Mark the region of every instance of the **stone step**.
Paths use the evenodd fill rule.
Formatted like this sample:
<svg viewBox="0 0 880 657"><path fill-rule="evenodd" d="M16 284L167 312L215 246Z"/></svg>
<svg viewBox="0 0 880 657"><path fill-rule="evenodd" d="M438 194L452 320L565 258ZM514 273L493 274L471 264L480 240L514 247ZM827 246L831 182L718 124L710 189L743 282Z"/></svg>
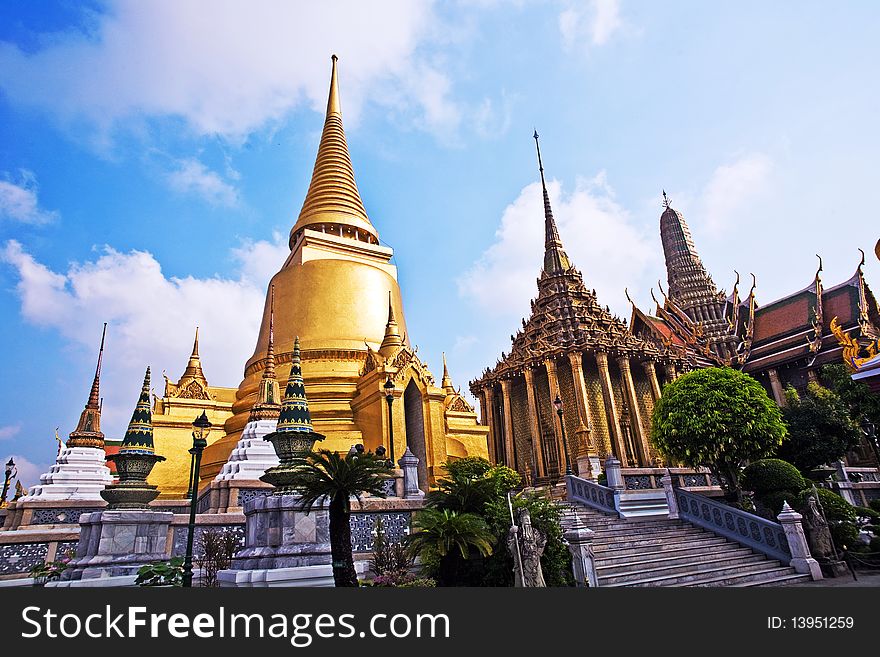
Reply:
<svg viewBox="0 0 880 657"><path fill-rule="evenodd" d="M766 563L769 564L766 569L728 576L715 577L705 580L700 580L682 586L695 587L735 587L758 586L780 586L807 580L792 580L791 576L804 577L809 581L809 575L798 575L791 567L783 566L778 562L768 559ZM786 582L782 585L775 582Z"/></svg>
<svg viewBox="0 0 880 657"><path fill-rule="evenodd" d="M639 583L645 580L671 576L691 577L706 571L715 572L719 569L725 569L731 572L741 571L748 566L758 564L764 565L766 561L764 555L751 553L746 555L736 554L719 556L707 561L689 561L666 565L656 563L633 566L617 566L612 569L619 572L599 572L600 586L611 586L620 584Z"/></svg>
<svg viewBox="0 0 880 657"><path fill-rule="evenodd" d="M636 587L671 586L728 586L727 582L738 581L754 581L756 576L771 572L774 576L788 573L789 568L782 566L778 562L762 559L758 562L728 566L721 566L702 568L697 566L691 572L665 575L646 576L636 581L626 581L622 583L608 583L600 580L598 585L609 587L631 586Z"/></svg>
<svg viewBox="0 0 880 657"><path fill-rule="evenodd" d="M722 544L728 542L724 537L719 537L708 534L695 536L688 540L653 539L649 538L630 540L624 540L593 546L596 557L617 555L637 553L643 553L647 550L652 551L678 549L686 547L697 549L703 546Z"/></svg>
<svg viewBox="0 0 880 657"><path fill-rule="evenodd" d="M594 548L598 546L617 545L624 543L633 543L632 548L641 545L649 545L664 541L671 542L678 542L699 537L712 536L709 532L698 529L683 529L670 531L645 531L628 533L622 532L609 532L594 536L593 542Z"/></svg>
<svg viewBox="0 0 880 657"><path fill-rule="evenodd" d="M795 573L788 575L784 575L740 583L732 584L735 587L766 587L787 586L812 581L811 575L806 574Z"/></svg>
<svg viewBox="0 0 880 657"><path fill-rule="evenodd" d="M634 570L652 567L661 567L713 561L719 559L736 556L747 556L752 554L751 549L728 543L714 546L707 550L703 549L696 551L689 548L647 554L643 553L627 556L621 556L603 559L597 555L595 560L598 574L603 575L609 575L627 572L627 569Z"/></svg>
<svg viewBox="0 0 880 657"><path fill-rule="evenodd" d="M692 525L682 524L673 524L666 522L659 523L655 522L646 523L644 522L630 522L620 521L615 524L591 526L587 525L596 535L614 533L626 533L630 534L644 532L677 531L684 531L696 528Z"/></svg>

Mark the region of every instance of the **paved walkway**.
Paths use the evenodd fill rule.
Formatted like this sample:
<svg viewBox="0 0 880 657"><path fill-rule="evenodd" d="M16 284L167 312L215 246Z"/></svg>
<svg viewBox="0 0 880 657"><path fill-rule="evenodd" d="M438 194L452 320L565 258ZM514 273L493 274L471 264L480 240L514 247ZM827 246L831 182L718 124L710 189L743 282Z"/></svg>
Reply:
<svg viewBox="0 0 880 657"><path fill-rule="evenodd" d="M790 585L793 586L817 587L871 587L880 588L880 570L872 571L856 571L857 580L853 580L852 575L834 578L827 578L817 581L811 581L803 583Z"/></svg>

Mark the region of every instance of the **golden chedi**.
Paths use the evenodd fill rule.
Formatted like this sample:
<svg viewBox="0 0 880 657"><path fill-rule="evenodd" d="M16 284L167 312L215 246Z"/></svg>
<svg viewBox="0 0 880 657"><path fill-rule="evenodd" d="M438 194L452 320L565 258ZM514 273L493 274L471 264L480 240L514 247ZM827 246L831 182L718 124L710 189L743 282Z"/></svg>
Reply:
<svg viewBox="0 0 880 657"><path fill-rule="evenodd" d="M290 256L268 286L274 289L274 349L278 383L288 380L296 335L300 338L303 375L315 430L327 437L320 447L342 452L359 442L370 450L389 443L389 416L383 386L389 378L394 383L392 409L395 460L402 455L407 445L420 460L420 486L427 488L449 457L487 456L487 428L479 424L472 407L449 385L448 389L436 386L432 374L416 355L408 337L392 249L379 243L378 232L368 217L357 187L343 128L334 55L326 117L310 186L297 221L290 232ZM206 449L200 474L203 485L220 471L239 439L257 397L269 346L270 302L268 293L254 355L247 361L224 436Z"/></svg>

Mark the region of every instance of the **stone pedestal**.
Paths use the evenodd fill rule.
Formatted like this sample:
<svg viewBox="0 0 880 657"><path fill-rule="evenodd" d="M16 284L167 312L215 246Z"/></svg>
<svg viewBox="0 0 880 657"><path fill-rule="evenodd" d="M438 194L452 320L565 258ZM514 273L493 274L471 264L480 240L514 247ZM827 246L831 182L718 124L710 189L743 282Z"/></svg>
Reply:
<svg viewBox="0 0 880 657"><path fill-rule="evenodd" d="M249 500L272 491L273 487L265 482L257 480L235 479L218 481L214 479L206 490L201 493L198 506L199 512L212 514L221 513L242 513L245 505Z"/></svg>
<svg viewBox="0 0 880 657"><path fill-rule="evenodd" d="M413 455L408 445L405 451L398 463L403 471L403 499L411 499L422 498L426 494L418 487L418 469L419 459Z"/></svg>
<svg viewBox="0 0 880 657"><path fill-rule="evenodd" d="M679 510L673 486L673 480L667 468L666 473L659 479L663 488L669 512L668 518L672 519L679 519Z"/></svg>
<svg viewBox="0 0 880 657"><path fill-rule="evenodd" d="M583 525L579 519L575 516L575 524L564 533L564 538L572 555L572 563L573 573L578 586L587 587L598 587L598 580L592 548L593 536L594 532Z"/></svg>
<svg viewBox="0 0 880 657"><path fill-rule="evenodd" d="M787 539L792 558L790 565L799 573L809 574L814 581L823 579L822 571L817 561L811 556L802 525L802 515L794 511L785 501L781 513L776 517L782 525Z"/></svg>
<svg viewBox="0 0 880 657"><path fill-rule="evenodd" d="M154 562L167 560L168 536L173 513L136 510L106 510L82 515L80 519L80 538L75 559L63 574L63 580L83 580L100 578L133 576L142 565Z"/></svg>
<svg viewBox="0 0 880 657"><path fill-rule="evenodd" d="M61 450L49 472L41 475L39 484L33 486L27 495L20 498L20 502L52 500L64 501L71 500L94 501L103 501L100 495L105 486L113 483L113 478L105 462L105 453L103 449L91 447L66 447Z"/></svg>
<svg viewBox="0 0 880 657"><path fill-rule="evenodd" d="M246 532L245 547L235 555L232 571L252 571L313 566L329 566L331 562L331 550L329 535L329 504L315 504L309 514L302 512L299 496L291 494L275 494L255 498L245 503ZM237 579L230 575L231 581Z"/></svg>
<svg viewBox="0 0 880 657"><path fill-rule="evenodd" d="M605 462L605 470L607 481L606 483L607 487L617 490L625 490L625 484L621 470L621 463L616 457L609 457Z"/></svg>

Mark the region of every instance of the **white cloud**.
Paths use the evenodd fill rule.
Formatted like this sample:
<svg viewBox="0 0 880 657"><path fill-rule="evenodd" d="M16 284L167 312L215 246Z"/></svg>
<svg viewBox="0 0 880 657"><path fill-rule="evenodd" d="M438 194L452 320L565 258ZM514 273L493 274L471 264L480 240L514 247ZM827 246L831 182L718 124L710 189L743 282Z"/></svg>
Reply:
<svg viewBox="0 0 880 657"><path fill-rule="evenodd" d="M0 440L3 440L11 438L19 434L22 428L21 423L16 423L18 424L10 425L0 426Z"/></svg>
<svg viewBox="0 0 880 657"><path fill-rule="evenodd" d="M762 153L752 153L741 156L731 163L718 166L705 187L697 204L698 215L709 230L716 234L725 232L735 227L748 211L748 206L756 201L769 189L773 170L773 163L770 157Z"/></svg>
<svg viewBox="0 0 880 657"><path fill-rule="evenodd" d="M175 169L166 174L167 180L172 189L181 193L191 193L201 197L213 205L234 206L239 203L239 195L237 189L228 183L215 172L209 169L199 160L192 158L177 161ZM228 172L234 180L238 173L228 167Z"/></svg>
<svg viewBox="0 0 880 657"><path fill-rule="evenodd" d="M587 2L570 3L559 15L559 27L566 49L571 50L579 47L592 46L601 46L607 43L616 32L622 28L623 22L620 16L620 0L591 0Z"/></svg>
<svg viewBox="0 0 880 657"><path fill-rule="evenodd" d="M137 116L182 117L197 134L218 134L237 141L254 130L274 123L302 102L321 110L326 102L331 52L339 55L344 108L350 120L366 100L407 114L417 125L440 132L455 129L461 117L452 96L449 79L425 50L444 38L432 2L388 0L379 6L354 0L314 3L295 3L284 0L257 0L245 4L234 0L217 0L209 6L196 0L162 3L135 3L109 0L106 13L94 17L87 31L43 35L43 47L30 54L9 43L0 43L0 85L11 100L41 106L67 120L86 118L108 133L122 120Z"/></svg>
<svg viewBox="0 0 880 657"><path fill-rule="evenodd" d="M7 175L5 180L0 179L0 219L4 218L23 223L34 224L44 224L54 220L58 216L56 212L46 211L40 208L38 198L38 187L35 176L29 170L19 170L20 181L16 183L9 180Z"/></svg>
<svg viewBox="0 0 880 657"><path fill-rule="evenodd" d="M136 400L146 364L152 367L154 388L161 394L163 368L173 380L179 377L191 348L195 325L200 326L200 350L206 376L213 385L236 386L243 375L243 365L250 356L256 340L268 280L282 265L288 249L276 242L248 242L231 254L240 267L238 278L165 277L159 262L148 251L119 252L107 246L95 261L71 264L65 272L56 272L36 260L17 241L8 241L0 252L0 258L17 270L22 316L32 323L56 329L64 338L91 356L97 351L102 321L109 322L104 362L104 421L108 435L121 435ZM82 396L87 394L88 381L82 381Z"/></svg>
<svg viewBox="0 0 880 657"><path fill-rule="evenodd" d="M591 180L578 180L574 192L565 194L559 181L550 181L548 187L554 214L567 254L582 273L587 287L596 289L600 302L611 306L624 316L629 316L623 288L640 289L646 286L648 273L656 271L661 260L655 243L634 225L628 212L618 204L603 172ZM483 311L499 316L526 317L529 311L529 300L537 295L536 280L542 267L544 236L543 200L540 183L533 183L522 190L517 199L505 209L496 236L496 240L457 282L460 295L469 299Z"/></svg>

